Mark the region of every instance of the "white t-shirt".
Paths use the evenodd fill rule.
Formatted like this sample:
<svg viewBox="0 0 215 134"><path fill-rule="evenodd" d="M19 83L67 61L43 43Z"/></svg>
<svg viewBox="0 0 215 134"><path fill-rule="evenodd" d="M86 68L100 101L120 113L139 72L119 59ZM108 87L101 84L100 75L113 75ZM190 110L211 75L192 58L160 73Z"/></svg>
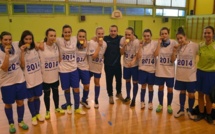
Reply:
<svg viewBox="0 0 215 134"><path fill-rule="evenodd" d="M66 73L74 71L77 69L76 56L76 51L77 37L73 36L72 38L71 36L69 41L64 40L64 38L57 38L57 46L58 44L61 60L61 61L59 65L59 72L64 73Z"/></svg>
<svg viewBox="0 0 215 134"><path fill-rule="evenodd" d="M25 81L23 71L21 70L20 63L20 50L18 46L18 42L13 42L12 45L14 49L14 54L10 54L9 59L9 67L7 72L3 71L0 67L0 88L1 87L13 85L17 83L23 83ZM5 55L5 51L4 53L1 49L0 51L0 66L1 67L4 61Z"/></svg>
<svg viewBox="0 0 215 134"><path fill-rule="evenodd" d="M198 54L198 50L199 50L198 44L194 43L195 42L190 42L190 43L182 47L178 50L177 59L177 63L176 76L176 80L187 82L192 82L196 81L196 55Z"/></svg>
<svg viewBox="0 0 215 134"><path fill-rule="evenodd" d="M174 46L178 43L174 40L170 40L170 45L169 45L166 47L160 47L160 49L158 57L156 63L156 70L155 74L157 77L172 78L175 76L175 66L174 62L171 62L171 58L173 51ZM158 45L160 45L159 43Z"/></svg>
<svg viewBox="0 0 215 134"><path fill-rule="evenodd" d="M130 67L128 65L133 59L136 55L138 53L139 45L140 44L138 39L134 39L134 40L129 42L125 47L125 50L123 58L123 66L127 68L132 68L133 67L138 66L138 61L136 60L135 64L134 64ZM120 49L122 48L125 41L125 37L122 37L120 41Z"/></svg>
<svg viewBox="0 0 215 134"><path fill-rule="evenodd" d="M155 65L156 59L154 55L155 51L157 47L157 41L153 41L153 39L151 42L145 45L144 44L142 48L140 48L142 52L142 56L141 57L138 61L139 61L139 70L141 70L151 73L155 73Z"/></svg>
<svg viewBox="0 0 215 134"><path fill-rule="evenodd" d="M40 49L39 54L41 62L41 66L43 79L43 82L48 83L53 83L59 80L59 74L58 70L59 60L59 51L57 45L55 43L51 46L46 45L46 43L44 43L44 49L42 52Z"/></svg>
<svg viewBox="0 0 215 134"><path fill-rule="evenodd" d="M88 52L89 71L96 73L101 73L102 71L103 64L104 60L104 54L106 50L107 46L106 42L104 41L103 40L103 45L101 47L97 58L95 59L92 58L92 56L95 52L98 46L98 43L93 40L90 40L88 45L89 47L87 54Z"/></svg>
<svg viewBox="0 0 215 134"><path fill-rule="evenodd" d="M84 48L82 49L78 49L76 50L76 54L77 58L76 59L78 68L81 70L89 70L89 66L87 56L87 49L89 48Z"/></svg>
<svg viewBox="0 0 215 134"><path fill-rule="evenodd" d="M38 52L34 49L30 50L28 50L25 52L25 56L24 58L25 62L24 75L26 80L27 88L31 88L36 86L42 83L43 82L42 77L40 62L39 56Z"/></svg>

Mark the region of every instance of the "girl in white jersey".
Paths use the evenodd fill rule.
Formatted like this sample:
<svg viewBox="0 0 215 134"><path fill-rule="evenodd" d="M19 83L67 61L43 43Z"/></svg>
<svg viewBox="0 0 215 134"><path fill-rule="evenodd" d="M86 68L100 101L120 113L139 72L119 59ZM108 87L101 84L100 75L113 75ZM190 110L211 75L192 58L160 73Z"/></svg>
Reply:
<svg viewBox="0 0 215 134"><path fill-rule="evenodd" d="M89 66L87 56L87 46L86 31L84 29L80 29L78 32L77 37L78 41L77 44L76 56L77 56L76 60L77 62L79 75L79 79L80 79L84 87L83 88L83 95L81 103L84 107L89 109L91 107L88 104L87 100L89 92L90 76L89 70Z"/></svg>
<svg viewBox="0 0 215 134"><path fill-rule="evenodd" d="M42 73L43 81L44 99L45 104L46 108L46 115L45 117L46 119L50 119L50 89L52 89L53 98L55 107L55 111L60 113L63 114L65 113L64 110L60 109L59 106L59 93L58 89L59 83L59 76L58 72L59 60L59 51L57 45L55 44L56 38L56 33L54 29L50 28L48 29L47 29L45 34L46 36L44 40L44 49L39 51L39 57L40 55Z"/></svg>
<svg viewBox="0 0 215 134"><path fill-rule="evenodd" d="M62 29L62 36L64 37L58 38L57 39L57 44L59 48L60 56L59 72L60 76L61 84L63 91L64 89L65 100L66 98L67 113L71 114L72 113L71 108L71 100L70 87L72 87L74 99L75 107L74 105L75 113L80 114L86 114L83 110L79 108L80 102L79 80L79 74L77 68L76 56L76 52L77 46L76 48L77 41L77 37L74 36L72 37L71 38L72 30L71 26L67 25L64 25Z"/></svg>
<svg viewBox="0 0 215 134"><path fill-rule="evenodd" d="M141 102L141 108L145 108L145 99L144 101L146 89L146 84L148 84L148 88L149 90L148 95L149 93L148 109L152 110L153 108L152 102L153 98L153 87L155 79L155 57L155 51L157 47L157 42L156 42L152 40L151 39L152 34L150 29L145 29L143 33L144 42L140 42L140 47L138 53L139 66L138 81L140 85L141 83L141 96L140 94Z"/></svg>
<svg viewBox="0 0 215 134"><path fill-rule="evenodd" d="M94 76L95 92L95 97L94 99L95 103L94 108L99 108L99 104L98 100L100 92L100 81L101 75L103 64L103 57L107 47L107 45L105 41L103 41L104 34L104 30L103 27L97 27L96 30L96 41L92 40L90 40L88 45L89 47L88 51L89 69L91 78L93 76Z"/></svg>
<svg viewBox="0 0 215 134"><path fill-rule="evenodd" d="M27 90L26 89L26 85L23 73L20 67L20 49L19 49L17 44L12 44L12 37L10 33L8 32L2 32L0 36L1 43L0 46L0 86L2 97L2 99L5 105L4 109L10 126L9 128L9 132L11 133L15 133L17 131L16 130L14 126L13 114L12 105L16 100L17 106L18 122L20 127L25 130L29 128L28 127L23 121L24 111L24 104L23 99L27 98L26 97Z"/></svg>
<svg viewBox="0 0 215 134"><path fill-rule="evenodd" d="M138 90L138 82L137 84L138 78L138 65L137 58L139 46L139 40L134 37L134 30L132 27L128 27L125 31L125 37L122 37L120 41L120 51L121 55L124 55L123 60L123 78L125 79L126 83L126 87L127 97L125 98L125 102L129 102L131 100L130 96L131 84L131 78L132 76L133 84L133 96L132 101L130 105L130 107L134 107L135 105L136 97Z"/></svg>
<svg viewBox="0 0 215 134"><path fill-rule="evenodd" d="M172 110L173 111L171 106L173 95L174 78L175 72L175 67L174 60L171 60L171 54L172 56L174 46L177 44L176 41L169 39L169 30L167 27L163 27L160 31L160 38L158 41L157 50L156 48L155 56L159 56L158 57L156 64L156 71L155 75L156 77L155 84L159 86L158 93L159 104L156 110L156 112L161 112L163 107L163 103L164 87L165 82L168 90L167 97L167 110L169 114L172 114Z"/></svg>
<svg viewBox="0 0 215 134"><path fill-rule="evenodd" d="M28 105L30 112L32 116L32 123L33 125L37 125L37 120L42 121L44 121L44 118L39 114L40 106L40 100L39 98L42 94L42 81L43 83L40 65L40 61L38 52L35 49L34 37L32 33L29 31L27 30L22 33L21 38L19 42L19 46L21 50L21 67L23 68L26 81L27 88L28 94L27 92L28 101Z"/></svg>
<svg viewBox="0 0 215 134"><path fill-rule="evenodd" d="M195 43L187 40L185 34L183 30L184 29L180 27L178 30L178 32L176 35L179 45L176 45L173 50L172 58L173 60L177 57L176 79L175 84L175 89L180 91L179 100L180 104L180 108L179 110L174 116L177 118L183 115L184 115L184 106L186 98L186 90L188 93L189 98L188 103L188 115L190 119L194 119L194 118L191 113L192 111L195 100L195 95L194 95L196 88L196 56L198 53L198 45Z"/></svg>

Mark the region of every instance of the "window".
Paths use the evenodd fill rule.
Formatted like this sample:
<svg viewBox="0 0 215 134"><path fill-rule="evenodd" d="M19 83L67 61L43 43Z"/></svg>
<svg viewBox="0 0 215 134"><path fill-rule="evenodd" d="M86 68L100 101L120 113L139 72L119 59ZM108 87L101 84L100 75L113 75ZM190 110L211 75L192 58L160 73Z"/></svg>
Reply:
<svg viewBox="0 0 215 134"><path fill-rule="evenodd" d="M156 0L156 6L171 6L171 0Z"/></svg>
<svg viewBox="0 0 215 134"><path fill-rule="evenodd" d="M163 16L178 16L178 9L163 9Z"/></svg>
<svg viewBox="0 0 215 134"><path fill-rule="evenodd" d="M186 0L172 0L172 6L175 7L186 7Z"/></svg>
<svg viewBox="0 0 215 134"><path fill-rule="evenodd" d="M113 7L104 7L104 14L112 14L113 9L111 8Z"/></svg>
<svg viewBox="0 0 215 134"><path fill-rule="evenodd" d="M0 4L0 14L5 13L7 13L7 4Z"/></svg>
<svg viewBox="0 0 215 134"><path fill-rule="evenodd" d="M103 12L103 7L101 6L81 6L81 13L84 14L102 14Z"/></svg>
<svg viewBox="0 0 215 134"><path fill-rule="evenodd" d="M57 13L65 13L65 6L63 5L55 5L54 8L54 12Z"/></svg>
<svg viewBox="0 0 215 134"><path fill-rule="evenodd" d="M53 5L49 4L45 5L41 4L26 4L26 12L29 13L33 13L48 14L52 14L53 12Z"/></svg>
<svg viewBox="0 0 215 134"><path fill-rule="evenodd" d="M106 3L113 3L113 0L91 0L91 2Z"/></svg>
<svg viewBox="0 0 215 134"><path fill-rule="evenodd" d="M163 16L163 9L156 9L156 16Z"/></svg>
<svg viewBox="0 0 215 134"><path fill-rule="evenodd" d="M185 10L179 10L179 15L177 16L185 16Z"/></svg>
<svg viewBox="0 0 215 134"><path fill-rule="evenodd" d="M74 14L77 13L75 14L79 13L79 6L70 6L70 13Z"/></svg>
<svg viewBox="0 0 215 134"><path fill-rule="evenodd" d="M145 15L152 15L153 13L153 12L152 8L145 8Z"/></svg>
<svg viewBox="0 0 215 134"><path fill-rule="evenodd" d="M126 8L126 15L144 15L144 8Z"/></svg>
<svg viewBox="0 0 215 134"><path fill-rule="evenodd" d="M155 5L158 6L162 6L177 7L186 7L186 0L156 0L156 1Z"/></svg>
<svg viewBox="0 0 215 134"><path fill-rule="evenodd" d="M123 14L127 13L125 11L125 7L117 7L117 10L120 10L122 14Z"/></svg>
<svg viewBox="0 0 215 134"><path fill-rule="evenodd" d="M16 13L25 13L25 5L23 4L13 4L13 12Z"/></svg>
<svg viewBox="0 0 215 134"><path fill-rule="evenodd" d="M117 3L124 4L136 4L136 0L117 0Z"/></svg>
<svg viewBox="0 0 215 134"><path fill-rule="evenodd" d="M70 0L68 1L77 2L90 2L90 0Z"/></svg>
<svg viewBox="0 0 215 134"><path fill-rule="evenodd" d="M138 4L145 5L153 5L153 0L137 0L137 4L140 5Z"/></svg>

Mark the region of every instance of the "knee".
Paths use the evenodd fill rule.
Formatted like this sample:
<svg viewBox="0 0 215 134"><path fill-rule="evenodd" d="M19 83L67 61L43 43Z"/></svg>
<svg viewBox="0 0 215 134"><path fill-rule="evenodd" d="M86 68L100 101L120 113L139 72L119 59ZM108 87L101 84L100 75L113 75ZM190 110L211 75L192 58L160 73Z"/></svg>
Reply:
<svg viewBox="0 0 215 134"><path fill-rule="evenodd" d="M12 104L5 104L5 108L12 108Z"/></svg>
<svg viewBox="0 0 215 134"><path fill-rule="evenodd" d="M70 89L66 89L68 90L64 90L65 93L70 93Z"/></svg>
<svg viewBox="0 0 215 134"><path fill-rule="evenodd" d="M30 98L28 98L29 103L30 102L33 102L34 101L34 97Z"/></svg>
<svg viewBox="0 0 215 134"><path fill-rule="evenodd" d="M23 100L19 100L17 101L16 102L18 107L19 107L24 105L24 101Z"/></svg>
<svg viewBox="0 0 215 134"><path fill-rule="evenodd" d="M89 90L89 84L85 85L84 86L84 90L87 91Z"/></svg>
<svg viewBox="0 0 215 134"><path fill-rule="evenodd" d="M162 85L160 85L158 89L161 91L165 90L164 89L164 86Z"/></svg>
<svg viewBox="0 0 215 134"><path fill-rule="evenodd" d="M189 93L189 98L191 99L195 99L195 97L194 93Z"/></svg>

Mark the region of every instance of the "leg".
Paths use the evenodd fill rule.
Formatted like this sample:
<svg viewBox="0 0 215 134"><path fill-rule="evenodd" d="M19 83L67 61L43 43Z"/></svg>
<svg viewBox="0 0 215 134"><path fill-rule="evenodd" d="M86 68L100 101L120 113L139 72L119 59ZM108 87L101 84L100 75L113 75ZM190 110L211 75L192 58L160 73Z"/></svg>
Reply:
<svg viewBox="0 0 215 134"><path fill-rule="evenodd" d="M78 109L79 109L80 99L80 93L79 88L73 88L74 101L75 105L75 110Z"/></svg>
<svg viewBox="0 0 215 134"><path fill-rule="evenodd" d="M116 85L117 95L120 94L121 94L122 84L122 71L121 66L117 66L115 72Z"/></svg>
<svg viewBox="0 0 215 134"><path fill-rule="evenodd" d="M15 133L16 131L15 126L14 128L14 124L13 115L12 104L5 104L5 108L4 108L6 116L8 120L10 127L9 129L10 133Z"/></svg>
<svg viewBox="0 0 215 134"><path fill-rule="evenodd" d="M153 109L153 103L152 105L153 99L153 91L154 93L153 89L153 85L148 85L149 93L149 103L148 101L149 104L148 109L151 110Z"/></svg>
<svg viewBox="0 0 215 134"><path fill-rule="evenodd" d="M24 123L23 119L24 115L24 101L22 100L16 100L17 106L18 121L19 125L22 129L27 130L28 128L28 126Z"/></svg>
<svg viewBox="0 0 215 134"><path fill-rule="evenodd" d="M98 103L99 105L98 100L100 92L100 78L95 78L94 76L95 90L95 100L94 98L95 102L95 106L93 107L98 108L98 106L99 108Z"/></svg>
<svg viewBox="0 0 215 134"><path fill-rule="evenodd" d="M141 102L145 102L145 96L146 88L146 84L142 84L141 91L141 95L140 93L141 97L140 95Z"/></svg>
<svg viewBox="0 0 215 134"><path fill-rule="evenodd" d="M84 107L90 109L90 105L89 107L87 100L89 92L89 84L85 84L87 85L84 85L83 95L81 103Z"/></svg>
<svg viewBox="0 0 215 134"><path fill-rule="evenodd" d="M30 112L32 116L32 118L36 116L36 112L34 100L34 97L30 98L28 100L28 105Z"/></svg>
<svg viewBox="0 0 215 134"><path fill-rule="evenodd" d="M198 92L198 98L199 112L200 112L198 116L197 114L197 119L196 117L195 121L199 121L205 118L204 109L204 94L202 92Z"/></svg>
<svg viewBox="0 0 215 134"><path fill-rule="evenodd" d="M164 90L164 86L163 85L159 85L158 92L159 105L158 106L156 110L156 112L161 112L163 105L163 98Z"/></svg>
<svg viewBox="0 0 215 134"><path fill-rule="evenodd" d="M209 124L213 124L213 120L211 116L212 106L212 105L209 95L206 95L206 111L207 115L206 116L206 120Z"/></svg>
<svg viewBox="0 0 215 134"><path fill-rule="evenodd" d="M50 89L45 89L44 92L44 101L46 109L46 111L50 111Z"/></svg>
<svg viewBox="0 0 215 134"><path fill-rule="evenodd" d="M168 101L167 110L169 114L172 114L173 112L171 105L173 97L173 88L169 88L168 86L167 91L168 89L167 97Z"/></svg>
<svg viewBox="0 0 215 134"><path fill-rule="evenodd" d="M114 73L113 70L114 69L110 66L105 66L104 70L105 69L106 84L106 87L109 98L111 96L113 96L113 85L112 87Z"/></svg>
<svg viewBox="0 0 215 134"><path fill-rule="evenodd" d="M138 90L138 86L137 81L133 81L133 96L132 101L130 105L130 107L134 107L135 105L136 98Z"/></svg>
<svg viewBox="0 0 215 134"><path fill-rule="evenodd" d="M176 118L177 118L183 115L184 115L184 108L186 97L186 90L180 90L179 98L180 108L178 112L173 116Z"/></svg>
<svg viewBox="0 0 215 134"><path fill-rule="evenodd" d="M131 84L131 80L129 79L124 80L126 81L126 89L127 97L125 98L125 102L129 102L130 100L130 96Z"/></svg>

